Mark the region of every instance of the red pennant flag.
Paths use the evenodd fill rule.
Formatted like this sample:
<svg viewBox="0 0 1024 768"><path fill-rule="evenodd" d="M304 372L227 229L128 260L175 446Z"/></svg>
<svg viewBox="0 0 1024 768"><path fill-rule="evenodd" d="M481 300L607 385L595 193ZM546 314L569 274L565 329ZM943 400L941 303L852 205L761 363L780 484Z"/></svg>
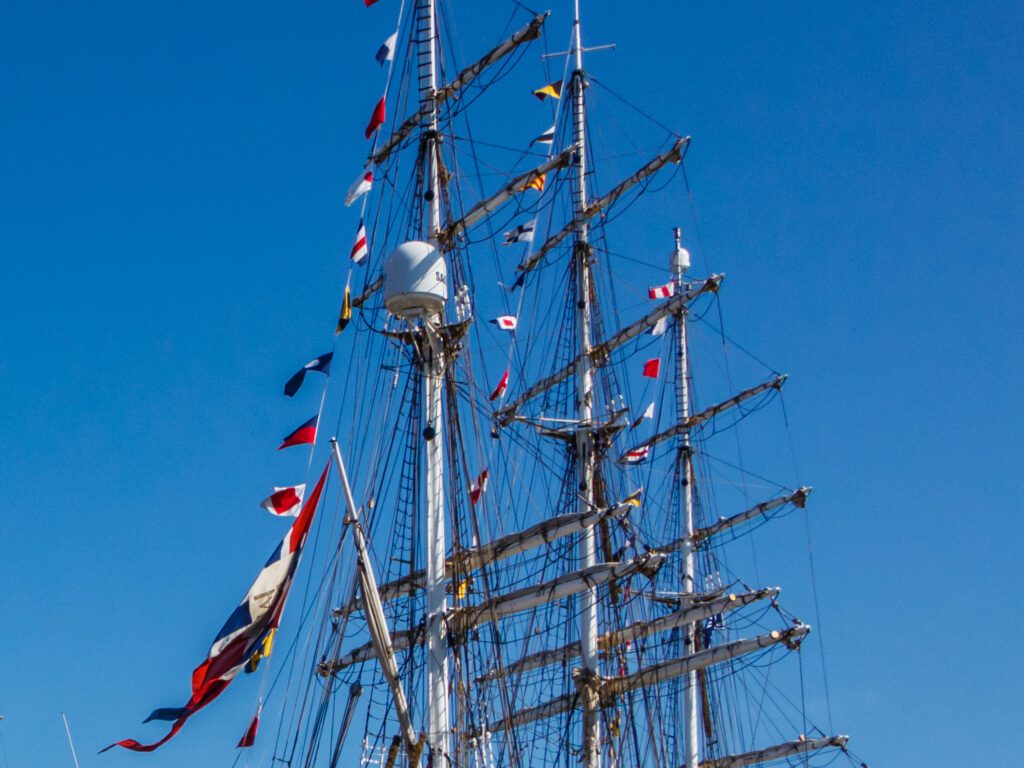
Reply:
<svg viewBox="0 0 1024 768"><path fill-rule="evenodd" d="M364 0L364 5L365 7L369 7L375 4L379 1L377 0Z"/></svg>
<svg viewBox="0 0 1024 768"><path fill-rule="evenodd" d="M277 450L281 450L288 447L306 444L314 444L316 439L318 416L314 416L286 437Z"/></svg>
<svg viewBox="0 0 1024 768"><path fill-rule="evenodd" d="M236 748L251 748L254 744L258 729L261 705L258 710L241 739L238 743Z"/></svg>
<svg viewBox="0 0 1024 768"><path fill-rule="evenodd" d="M365 130L365 135L367 139L378 129L382 126L385 121L386 117L385 99L383 96L377 103L373 111L370 121Z"/></svg>
<svg viewBox="0 0 1024 768"><path fill-rule="evenodd" d="M645 362L643 368L643 376L649 378L656 379L659 377L660 369L660 358L654 358Z"/></svg>
<svg viewBox="0 0 1024 768"><path fill-rule="evenodd" d="M497 386L490 396L490 401L494 401L502 397L505 393L507 389L509 377L509 369L506 369Z"/></svg>

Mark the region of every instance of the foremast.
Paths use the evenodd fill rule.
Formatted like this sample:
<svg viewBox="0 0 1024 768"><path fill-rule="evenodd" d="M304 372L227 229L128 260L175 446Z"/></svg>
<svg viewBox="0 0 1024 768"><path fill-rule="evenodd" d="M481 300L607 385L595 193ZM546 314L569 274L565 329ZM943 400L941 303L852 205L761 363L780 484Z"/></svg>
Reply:
<svg viewBox="0 0 1024 768"><path fill-rule="evenodd" d="M443 379L445 361L444 344L435 331L443 324L443 315L424 317L425 335L419 349L424 414L426 517L426 564L427 742L433 766L448 765L450 734L448 648L444 618L447 611L445 568L446 552L444 462ZM416 0L416 31L420 113L428 115L422 126L420 143L421 167L424 171L422 236L432 247L438 248L441 226L439 169L440 136L438 132L436 23L435 0Z"/></svg>
<svg viewBox="0 0 1024 768"><path fill-rule="evenodd" d="M576 454L581 512L587 512L595 507L594 484L593 417L594 405L593 392L594 374L591 356L591 277L590 272L591 250L588 240L586 157L585 77L583 69L579 0L575 0L573 33L570 52L574 68L570 77L573 146L572 169L573 255L577 298L577 329L579 353L576 372L577 393L576 398L577 413ZM583 710L582 723L582 761L585 768L600 768L600 740L599 699L594 681L598 678L598 611L596 586L590 586L583 593L580 631L582 672L576 676ZM597 533L591 526L582 532L580 539L580 558L583 569L597 565Z"/></svg>

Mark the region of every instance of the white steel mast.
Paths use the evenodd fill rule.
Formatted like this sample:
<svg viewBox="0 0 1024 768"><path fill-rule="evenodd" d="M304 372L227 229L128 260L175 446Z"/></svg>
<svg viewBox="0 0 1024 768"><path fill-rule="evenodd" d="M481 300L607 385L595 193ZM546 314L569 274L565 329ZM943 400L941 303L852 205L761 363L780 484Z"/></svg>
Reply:
<svg viewBox="0 0 1024 768"><path fill-rule="evenodd" d="M577 323L579 354L576 373L577 385L577 424L576 440L581 512L588 512L594 508L593 402L593 365L591 360L590 249L588 242L584 81L579 0L575 0L572 45L574 68L571 78L573 144L574 148L572 199L574 223L574 241L573 256L575 263L577 299ZM582 760L584 768L599 768L601 760L598 698L596 689L592 684L598 674L598 615L596 586L590 586L582 595L581 640L583 675L580 691L583 707ZM580 541L580 556L583 569L597 564L596 531L591 526L582 533Z"/></svg>
<svg viewBox="0 0 1024 768"><path fill-rule="evenodd" d="M693 475L692 448L689 429L680 432L678 449L680 462L681 488L683 500L683 590L697 594L695 554L693 536L695 530L692 481ZM683 678L684 712L683 730L684 736L685 768L698 768L699 761L698 706L697 671L687 672ZM677 358L676 406L678 423L685 423L691 413L687 341L687 313L685 306L675 315ZM681 245L680 229L675 228L675 248L670 259L670 265L675 279L677 291L683 292L685 273L689 266L689 254ZM689 622L685 628L686 653L690 654L696 651L695 643L697 627L696 622Z"/></svg>
<svg viewBox="0 0 1024 768"><path fill-rule="evenodd" d="M427 734L432 766L448 765L450 727L449 723L447 638L444 618L447 608L445 584L446 536L445 525L445 493L443 472L444 434L442 399L444 361L444 344L435 331L444 320L441 314L425 317L425 339L420 347L424 410L426 479L426 623L427 657ZM423 225L425 238L436 249L441 226L440 215L438 110L436 102L437 80L436 49L437 42L435 0L416 0L416 34L420 108L428 115L421 134L421 148L425 179L423 194L425 217Z"/></svg>

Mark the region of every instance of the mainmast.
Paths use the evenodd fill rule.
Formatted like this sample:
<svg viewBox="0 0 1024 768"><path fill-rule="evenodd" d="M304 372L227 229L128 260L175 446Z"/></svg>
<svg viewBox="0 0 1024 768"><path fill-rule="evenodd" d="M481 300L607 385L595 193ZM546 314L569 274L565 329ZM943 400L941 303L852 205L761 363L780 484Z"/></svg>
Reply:
<svg viewBox="0 0 1024 768"><path fill-rule="evenodd" d="M679 434L678 456L683 506L683 590L696 594L696 567L693 535L695 531L692 482L693 474L692 447L689 428ZM685 760L685 768L698 768L699 756L698 733L698 703L697 670L692 670L683 677L684 717L683 721ZM691 416L687 339L687 314L685 304L675 316L677 358L676 405L678 422L683 423ZM685 272L690 266L690 255L681 245L680 228L675 228L675 248L669 260L676 284L676 291L684 291ZM696 622L689 622L685 628L686 653L695 653Z"/></svg>
<svg viewBox="0 0 1024 768"><path fill-rule="evenodd" d="M448 676L447 642L444 618L447 608L445 584L446 535L445 526L445 491L443 473L444 440L443 399L444 344L436 331L443 322L443 314L424 317L425 338L420 346L420 360L423 389L426 478L426 628L427 650L427 738L433 766L448 765L449 743ZM436 47L437 43L435 0L416 0L416 31L420 110L428 115L423 124L420 147L425 182L422 190L424 206L423 239L436 249L441 226L440 215L438 111L436 102L437 82Z"/></svg>
<svg viewBox="0 0 1024 768"><path fill-rule="evenodd" d="M576 373L577 387L577 422L576 442L581 512L586 512L594 508L593 399L593 363L591 359L590 248L588 241L584 75L583 68L579 0L575 0L571 55L574 59L574 69L571 75L572 121L574 154L572 162L573 248L577 298L577 323L579 354ZM582 675L578 681L583 709L582 736L583 768L600 768L600 737L598 697L593 681L598 677L598 615L596 586L590 586L582 595L581 629ZM580 558L584 569L597 564L596 531L591 526L582 533L580 541Z"/></svg>

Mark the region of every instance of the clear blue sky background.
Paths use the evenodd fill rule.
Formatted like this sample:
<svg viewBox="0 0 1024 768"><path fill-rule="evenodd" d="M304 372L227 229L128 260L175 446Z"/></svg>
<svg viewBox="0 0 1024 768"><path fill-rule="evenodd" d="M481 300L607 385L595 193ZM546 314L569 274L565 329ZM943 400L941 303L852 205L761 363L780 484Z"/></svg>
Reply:
<svg viewBox="0 0 1024 768"><path fill-rule="evenodd" d="M392 28L395 0L365 10L358 0L308 3L38 2L0 7L0 484L5 500L0 577L0 728L9 767L70 765L59 712L69 713L84 767L229 765L253 696L231 690L164 749L150 756L94 753L113 739L158 733L137 723L152 707L182 702L188 674L280 533L280 524L253 507L271 485L305 470L305 456L274 454L274 445L316 405L284 403L278 388L297 365L328 346L355 215L340 204L366 150L360 133L381 85L372 53ZM1023 608L1018 589L1024 489L1021 400L1024 307L1024 5L1018 2L715 3L654 0L640 7L606 0L585 3L587 41L619 45L589 63L598 78L696 139L688 160L707 264L728 271L731 334L793 377L786 401L802 479L816 486L812 526L834 721L872 765L1017 764L1024 681ZM456 14L467 12L462 63L497 37L509 12L504 3L455 3ZM550 24L552 50L567 39L570 2L558 0Z"/></svg>

